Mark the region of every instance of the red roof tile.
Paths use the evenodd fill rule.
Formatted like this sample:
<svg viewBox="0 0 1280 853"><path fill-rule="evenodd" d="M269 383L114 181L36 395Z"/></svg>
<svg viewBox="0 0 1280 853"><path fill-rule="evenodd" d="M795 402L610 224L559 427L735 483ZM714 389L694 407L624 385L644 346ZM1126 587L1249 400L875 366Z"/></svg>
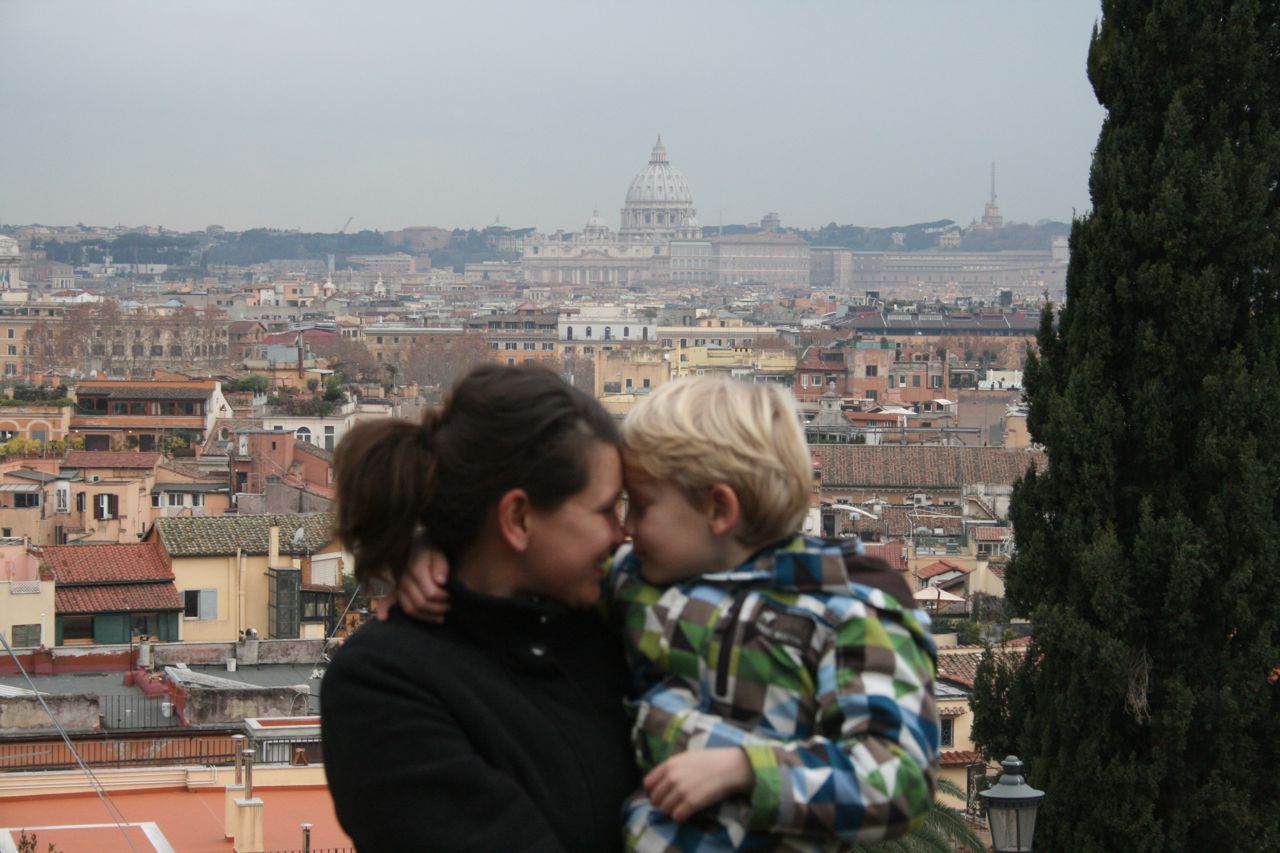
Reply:
<svg viewBox="0 0 1280 853"><path fill-rule="evenodd" d="M973 484L1010 485L1020 478L1031 464L1042 470L1046 464L1046 455L1042 452L974 447L895 446L891 445L863 446L834 444L814 446L810 452L823 458L823 488L846 487L893 489L944 489L957 490Z"/></svg>
<svg viewBox="0 0 1280 853"><path fill-rule="evenodd" d="M866 555L883 559L895 570L905 572L908 568L906 560L906 546L903 540L891 539L884 542L876 543L863 543Z"/></svg>
<svg viewBox="0 0 1280 853"><path fill-rule="evenodd" d="M1012 536L1013 530L1009 527L987 526L979 526L975 528L976 541L981 542L1001 542L1007 540Z"/></svg>
<svg viewBox="0 0 1280 853"><path fill-rule="evenodd" d="M90 586L55 587L55 612L59 614L85 614L111 612L135 612L165 610L182 610L183 602L173 583L137 583Z"/></svg>
<svg viewBox="0 0 1280 853"><path fill-rule="evenodd" d="M41 550L41 561L54 572L58 585L159 581L174 581L174 575L159 543L154 540L136 544L75 545L47 546Z"/></svg>
<svg viewBox="0 0 1280 853"><path fill-rule="evenodd" d="M940 762L942 766L961 766L973 764L985 764L980 753L973 751L943 751L940 756Z"/></svg>
<svg viewBox="0 0 1280 853"><path fill-rule="evenodd" d="M963 566L947 560L938 560L924 567L917 569L915 573L918 577L925 578L931 578L949 572L955 571L964 574L970 573L972 569Z"/></svg>
<svg viewBox="0 0 1280 853"><path fill-rule="evenodd" d="M162 454L154 452L72 450L68 452L62 466L72 468L152 469L162 460Z"/></svg>

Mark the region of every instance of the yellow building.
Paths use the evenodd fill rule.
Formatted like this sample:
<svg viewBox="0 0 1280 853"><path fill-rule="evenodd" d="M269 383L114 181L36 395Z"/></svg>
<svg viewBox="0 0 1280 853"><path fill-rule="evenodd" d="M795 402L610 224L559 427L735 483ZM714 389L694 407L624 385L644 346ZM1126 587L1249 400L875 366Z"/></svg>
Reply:
<svg viewBox="0 0 1280 853"><path fill-rule="evenodd" d="M670 366L662 349L654 346L633 346L617 347L609 351L600 350L594 353L595 397L600 398L611 395L643 393L664 383L670 378Z"/></svg>
<svg viewBox="0 0 1280 853"><path fill-rule="evenodd" d="M696 345L674 348L671 353L671 370L672 378L691 375L725 375L753 381L774 381L782 383L790 382L795 372L796 356L794 351L777 349L762 349L751 346Z"/></svg>
<svg viewBox="0 0 1280 853"><path fill-rule="evenodd" d="M184 641L233 642L251 628L263 639L292 639L325 636L334 617L334 601L342 587L345 560L339 544L332 537L333 516L328 513L303 513L208 517L159 518L145 540L158 539L171 559L176 586L183 599L182 637Z"/></svg>

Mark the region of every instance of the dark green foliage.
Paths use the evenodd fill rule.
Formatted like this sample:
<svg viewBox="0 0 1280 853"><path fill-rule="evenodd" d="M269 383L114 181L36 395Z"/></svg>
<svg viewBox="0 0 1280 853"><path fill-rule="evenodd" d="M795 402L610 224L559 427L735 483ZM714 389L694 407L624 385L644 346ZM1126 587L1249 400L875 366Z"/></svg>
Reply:
<svg viewBox="0 0 1280 853"><path fill-rule="evenodd" d="M324 260L328 254L333 254L338 264L345 266L347 255L390 253L401 250L388 243L382 234L367 230L352 234L307 233L254 229L240 233L234 240L210 248L203 258L206 264L246 265L274 260Z"/></svg>
<svg viewBox="0 0 1280 853"><path fill-rule="evenodd" d="M251 373L241 378L223 383L224 390L232 392L252 392L258 394L265 393L269 383L267 377L260 374Z"/></svg>
<svg viewBox="0 0 1280 853"><path fill-rule="evenodd" d="M1029 429L1049 452L1048 472L1020 483L1011 508L1019 549L1007 572L1009 606L1033 619L1034 646L1025 667L1013 675L984 674L976 697L977 735L985 749L1016 752L1026 761L1030 783L1047 791L1036 840L1036 851L1280 850L1280 687L1267 677L1280 663L1280 441L1280 211L1280 25L1276 3L1179 0L1159 3L1107 1L1087 60L1090 79L1107 112L1089 180L1094 211L1073 224L1066 304L1055 330L1047 316L1039 337L1040 356L1027 360Z"/></svg>

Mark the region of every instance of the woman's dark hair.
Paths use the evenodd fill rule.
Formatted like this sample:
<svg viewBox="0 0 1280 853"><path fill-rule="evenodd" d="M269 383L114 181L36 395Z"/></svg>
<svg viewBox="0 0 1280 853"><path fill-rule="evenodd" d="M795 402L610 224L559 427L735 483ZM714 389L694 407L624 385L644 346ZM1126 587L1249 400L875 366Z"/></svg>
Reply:
<svg viewBox="0 0 1280 853"><path fill-rule="evenodd" d="M355 576L362 582L380 578L398 579L410 564L416 547L427 544L442 551L454 565L476 538L487 515L504 493L514 488L524 489L535 507L552 510L588 484L587 446L593 441L619 444L618 426L596 400L572 387L546 368L487 365L476 368L457 383L441 409L428 412L420 424L393 418L364 423L351 430L337 447L334 464L337 493L337 535L355 555Z"/></svg>

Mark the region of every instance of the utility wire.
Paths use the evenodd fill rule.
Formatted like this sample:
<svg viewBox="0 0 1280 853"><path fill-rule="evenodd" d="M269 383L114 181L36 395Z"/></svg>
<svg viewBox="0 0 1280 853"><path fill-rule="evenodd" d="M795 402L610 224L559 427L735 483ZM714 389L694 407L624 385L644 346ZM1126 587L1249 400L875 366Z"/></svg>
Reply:
<svg viewBox="0 0 1280 853"><path fill-rule="evenodd" d="M128 821L112 800L110 796L92 771L84 762L67 734L47 704L42 693L38 691L4 634L0 631L0 642L42 707L78 765L89 780L98 796L103 802L113 822L121 832L131 851L139 853L128 832L126 825Z"/></svg>

